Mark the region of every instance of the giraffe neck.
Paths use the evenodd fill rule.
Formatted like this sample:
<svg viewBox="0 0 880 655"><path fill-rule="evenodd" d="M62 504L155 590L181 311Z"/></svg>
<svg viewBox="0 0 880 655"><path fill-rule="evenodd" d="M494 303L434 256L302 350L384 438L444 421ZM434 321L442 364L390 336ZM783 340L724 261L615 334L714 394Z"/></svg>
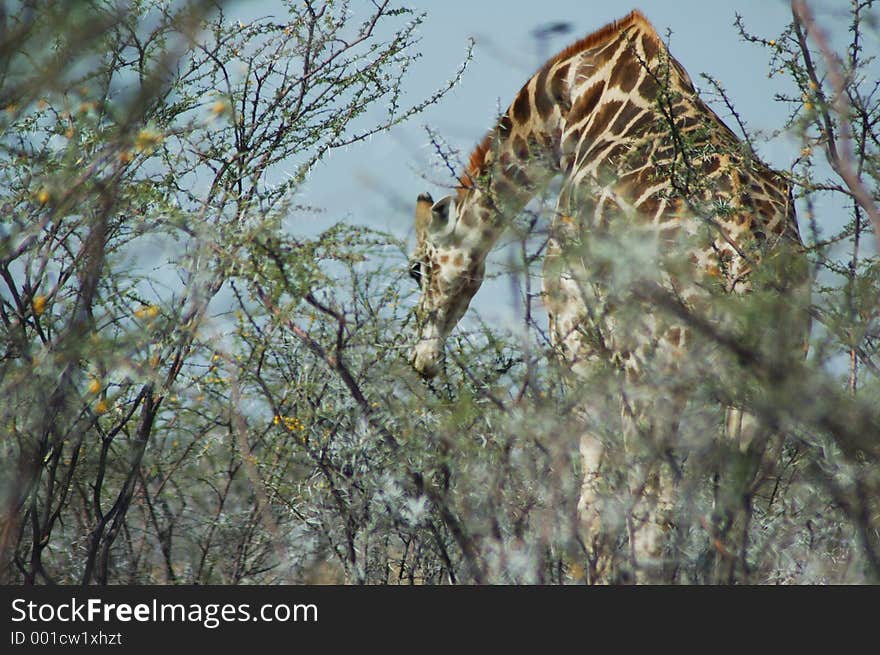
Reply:
<svg viewBox="0 0 880 655"><path fill-rule="evenodd" d="M546 67L524 86L496 125L471 154L469 165L460 178L460 185L456 201L462 221L462 228L478 230L477 241L489 249L509 220L521 211L533 197L541 193L559 172L557 155L562 131L562 108L555 102L542 105L543 113L538 111L534 98L543 96L538 86L538 81L546 71Z"/></svg>

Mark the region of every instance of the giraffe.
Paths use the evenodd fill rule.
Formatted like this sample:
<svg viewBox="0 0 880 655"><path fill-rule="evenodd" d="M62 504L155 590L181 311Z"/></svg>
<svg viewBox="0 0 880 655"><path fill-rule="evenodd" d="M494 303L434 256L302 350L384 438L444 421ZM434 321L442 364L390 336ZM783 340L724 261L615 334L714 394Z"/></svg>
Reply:
<svg viewBox="0 0 880 655"><path fill-rule="evenodd" d="M624 444L645 435L662 452L687 398L687 384L674 385L682 362L693 356L691 325L656 308L658 294L719 323L732 319L712 309L713 292L735 296L752 291L760 267L776 272L766 284L782 295L804 290L806 268L790 188L784 176L759 161L699 96L690 78L642 13L634 11L563 49L528 80L495 125L473 151L454 193L435 202L427 192L418 196L416 207L416 247L410 259L410 272L422 288L418 306L419 335L411 356L412 367L427 378L440 372L445 339L465 313L484 276L486 256L517 213L559 176L561 188L550 227L544 262L543 293L552 341L561 359L581 378L600 360L613 366L624 380L639 380L650 365L666 373L672 387L663 412L657 403L621 394ZM584 480L578 507L591 543L597 547L603 529L595 511L597 475L610 454L606 443L587 431L580 440ZM638 512L641 524L653 524L640 535L630 531L633 547L644 558L657 552L661 520L649 510L670 502L655 466L637 475L639 493L650 500ZM604 270L616 264L603 255L604 241L620 238L626 252L645 251L632 264L623 286ZM753 418L731 405L727 410L727 434L749 448L752 441L760 442ZM803 343L803 319L798 315L782 333L793 341L780 350L796 350Z"/></svg>

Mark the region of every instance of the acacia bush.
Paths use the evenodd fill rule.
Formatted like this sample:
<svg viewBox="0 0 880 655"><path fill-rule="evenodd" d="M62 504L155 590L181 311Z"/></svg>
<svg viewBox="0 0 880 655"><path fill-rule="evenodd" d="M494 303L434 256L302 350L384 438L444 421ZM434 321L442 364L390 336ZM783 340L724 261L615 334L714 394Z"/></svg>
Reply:
<svg viewBox="0 0 880 655"><path fill-rule="evenodd" d="M2 580L11 583L594 583L596 551L580 532L576 506L581 477L577 438L585 425L577 405L590 400L590 420L612 440L619 434L619 379L601 366L578 381L556 361L541 315L538 289L547 214L537 202L514 222L501 268L521 300L518 325L489 325L471 315L449 340L444 371L430 383L419 379L408 363L418 289L408 279L403 238L343 222L317 235L308 226L315 209L298 203L296 194L326 153L392 128L439 101L464 73L464 63L436 93L409 106L402 91L416 52L416 29L430 19L388 2L373 2L367 13L344 2L286 2L287 15L237 24L212 2L167 3L149 0L121 6L97 1L80 3L22 2L3 16L0 99L0 252L2 355L0 373ZM767 295L736 301L742 328L731 334L694 324L724 364L722 376L687 370L701 385L682 425L680 439L714 446L693 453L677 501L666 582L877 582L880 577L878 442L878 261L877 256L878 84L872 75L873 2L851 2L847 49L837 54L822 25L838 17L813 17L807 4L794 2L792 24L780 35L754 35L739 21L742 38L765 50L791 117L781 129L799 138L803 149L786 172L795 184L801 228L814 271L810 355L781 369L764 335L779 309ZM716 433L722 417L711 401L725 391L781 436L771 483L750 497L749 539L732 553L719 530L712 476L736 460L736 449L702 436ZM719 104L730 103L720 86L708 84ZM657 312L676 312L656 298Z"/></svg>

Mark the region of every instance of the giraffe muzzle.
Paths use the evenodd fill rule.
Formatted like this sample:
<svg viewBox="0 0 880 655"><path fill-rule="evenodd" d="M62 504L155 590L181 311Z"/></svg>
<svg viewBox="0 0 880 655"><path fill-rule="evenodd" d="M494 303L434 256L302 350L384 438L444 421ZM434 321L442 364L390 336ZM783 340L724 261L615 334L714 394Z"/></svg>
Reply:
<svg viewBox="0 0 880 655"><path fill-rule="evenodd" d="M414 369L423 377L427 379L433 378L439 373L442 349L442 344L439 338L433 338L423 339L414 347L411 359L411 363Z"/></svg>

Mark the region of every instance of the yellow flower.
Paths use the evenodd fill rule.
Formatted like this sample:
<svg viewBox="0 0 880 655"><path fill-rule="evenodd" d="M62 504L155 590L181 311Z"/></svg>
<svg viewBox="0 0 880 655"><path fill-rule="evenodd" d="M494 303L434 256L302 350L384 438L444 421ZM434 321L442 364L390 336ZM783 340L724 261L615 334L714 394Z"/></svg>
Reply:
<svg viewBox="0 0 880 655"><path fill-rule="evenodd" d="M101 389L101 385L98 379L92 379L88 387L89 393L93 394L97 394Z"/></svg>
<svg viewBox="0 0 880 655"><path fill-rule="evenodd" d="M42 205L47 204L51 198L51 196L48 190L44 188L42 188L37 191L36 196L37 201Z"/></svg>
<svg viewBox="0 0 880 655"><path fill-rule="evenodd" d="M97 414L102 414L106 412L108 408L107 404L105 400L101 399L95 405L94 409Z"/></svg>
<svg viewBox="0 0 880 655"><path fill-rule="evenodd" d="M119 161L123 164L130 163L133 159L133 155L129 150L124 150L119 153Z"/></svg>
<svg viewBox="0 0 880 655"><path fill-rule="evenodd" d="M276 425L283 423L285 427L288 431L305 431L305 425L296 417L283 416L279 415L275 415L273 419L273 424Z"/></svg>
<svg viewBox="0 0 880 655"><path fill-rule="evenodd" d="M36 295L33 300L33 309L35 314L40 315L44 313L46 304L46 296L42 295Z"/></svg>
<svg viewBox="0 0 880 655"><path fill-rule="evenodd" d="M804 103L804 109L807 111L812 111L813 107L813 104L810 102L808 101Z"/></svg>
<svg viewBox="0 0 880 655"><path fill-rule="evenodd" d="M163 141L163 135L157 131L149 128L145 128L140 131L135 139L134 146L138 152L143 152L150 151Z"/></svg>
<svg viewBox="0 0 880 655"><path fill-rule="evenodd" d="M159 308L154 305L147 305L141 307L134 312L134 316L137 318L156 318L159 313Z"/></svg>
<svg viewBox="0 0 880 655"><path fill-rule="evenodd" d="M228 108L228 103L224 100L219 100L214 102L212 106L210 111L215 115L220 115L226 112Z"/></svg>
<svg viewBox="0 0 880 655"><path fill-rule="evenodd" d="M767 43L771 46L776 46L776 42L775 40L771 40Z"/></svg>

